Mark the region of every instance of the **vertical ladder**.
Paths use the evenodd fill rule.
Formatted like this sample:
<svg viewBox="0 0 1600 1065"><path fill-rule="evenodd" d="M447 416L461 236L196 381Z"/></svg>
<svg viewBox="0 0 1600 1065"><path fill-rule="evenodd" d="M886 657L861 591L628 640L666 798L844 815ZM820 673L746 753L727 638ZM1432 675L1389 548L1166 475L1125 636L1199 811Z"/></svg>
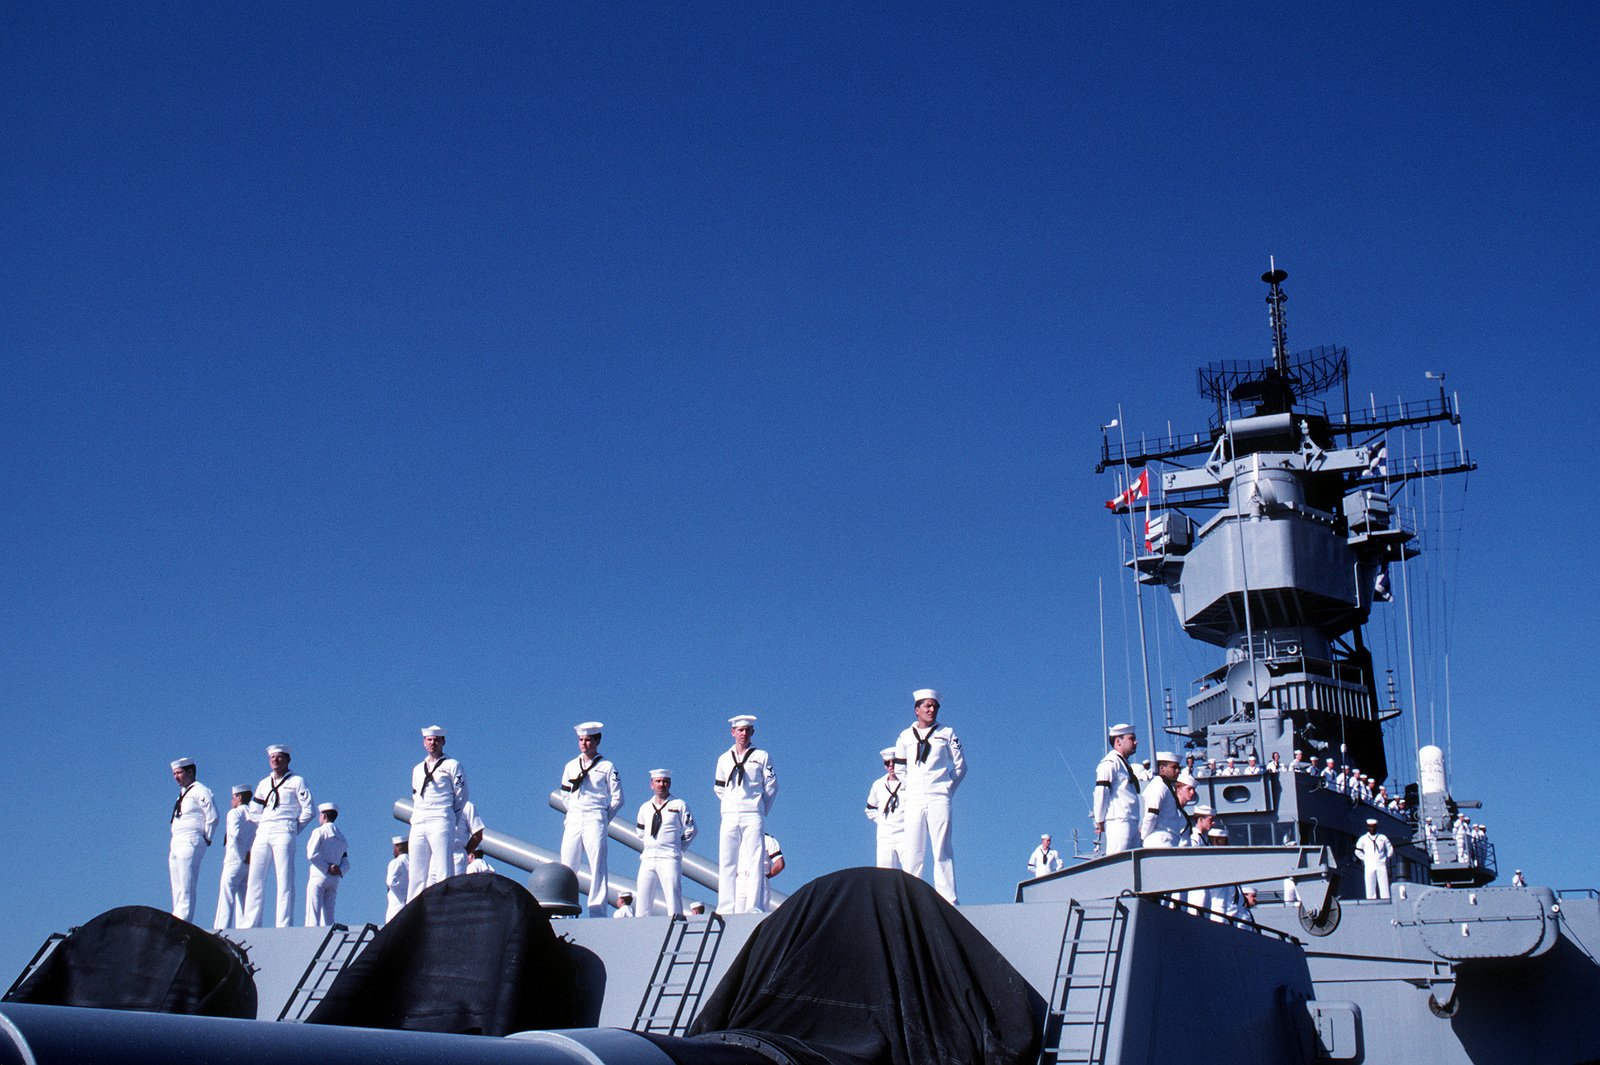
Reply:
<svg viewBox="0 0 1600 1065"><path fill-rule="evenodd" d="M1045 1027L1040 1060L1043 1065L1100 1065L1106 1057L1107 1034L1126 923L1126 908L1116 899L1094 904L1092 912L1074 899L1069 905Z"/></svg>
<svg viewBox="0 0 1600 1065"><path fill-rule="evenodd" d="M284 1006L277 1019L281 1021L300 1022L320 1003L340 972L370 941L377 932L376 925L364 924L357 933L342 925L333 925Z"/></svg>
<svg viewBox="0 0 1600 1065"><path fill-rule="evenodd" d="M635 1032L679 1036L687 1031L702 998L725 926L723 918L714 911L702 917L675 916L671 919L654 969L631 1028Z"/></svg>

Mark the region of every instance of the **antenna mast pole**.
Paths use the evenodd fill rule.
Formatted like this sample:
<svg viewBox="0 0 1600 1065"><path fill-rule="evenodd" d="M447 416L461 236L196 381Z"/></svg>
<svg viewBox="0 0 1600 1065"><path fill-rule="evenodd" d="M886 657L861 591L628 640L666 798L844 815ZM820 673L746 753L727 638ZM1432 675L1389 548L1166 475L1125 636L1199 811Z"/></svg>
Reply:
<svg viewBox="0 0 1600 1065"><path fill-rule="evenodd" d="M1282 292L1281 284L1287 277L1287 272L1275 267L1275 257L1269 255L1269 271L1261 277L1271 288L1266 298L1273 335L1274 366L1279 375L1287 375L1289 367L1286 334L1286 319L1284 307L1287 296Z"/></svg>

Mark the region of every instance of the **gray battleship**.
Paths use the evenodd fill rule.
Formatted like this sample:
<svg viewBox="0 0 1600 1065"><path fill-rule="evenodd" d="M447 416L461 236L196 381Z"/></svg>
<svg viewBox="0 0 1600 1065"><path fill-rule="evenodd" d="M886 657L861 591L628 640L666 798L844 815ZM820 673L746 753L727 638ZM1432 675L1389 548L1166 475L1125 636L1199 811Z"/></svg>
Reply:
<svg viewBox="0 0 1600 1065"><path fill-rule="evenodd" d="M532 873L526 889L507 877L458 877L429 889L385 927L228 931L223 939L152 912L127 918L74 952L91 926L47 940L0 1005L0 1063L117 1060L604 1063L1133 1062L1600 1063L1600 1026L1585 1010L1600 1005L1600 892L1501 882L1494 845L1465 827L1473 804L1454 798L1439 749L1417 751L1415 779L1391 798L1373 789L1402 777L1387 761L1384 727L1403 712L1392 689L1381 683L1363 628L1421 546L1393 505L1405 483L1471 470L1466 451L1389 464L1387 435L1420 425L1460 428L1451 396L1352 412L1344 348L1288 351L1283 270L1266 273L1273 357L1209 366L1198 380L1215 413L1205 431L1135 445L1104 439L1098 467L1119 477L1111 507L1129 531L1128 572L1141 589L1166 595L1185 634L1222 652L1181 708L1163 707L1164 745L1194 756L1199 801L1217 809L1234 845L1092 854L1065 870L1019 884L1013 903L949 906L897 871L847 870L803 886L771 914L569 921L581 882L540 848L490 831L482 849L501 864ZM1393 844L1387 897L1370 898L1357 843L1370 826ZM244 993L222 1008L213 975L178 993L205 950L235 964L225 979ZM1208 904L1244 884L1259 890L1253 911ZM150 960L158 930L185 945ZM715 870L695 859L684 875L714 885ZM637 850L638 835L614 823L611 837ZM1157 731L1156 709L1147 695L1146 737ZM146 955L109 956L118 942Z"/></svg>

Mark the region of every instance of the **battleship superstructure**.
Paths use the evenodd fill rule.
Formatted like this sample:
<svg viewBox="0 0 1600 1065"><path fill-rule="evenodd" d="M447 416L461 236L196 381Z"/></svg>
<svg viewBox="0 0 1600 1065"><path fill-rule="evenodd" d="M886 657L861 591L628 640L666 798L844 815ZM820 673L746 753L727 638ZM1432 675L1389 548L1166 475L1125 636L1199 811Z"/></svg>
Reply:
<svg viewBox="0 0 1600 1065"><path fill-rule="evenodd" d="M1163 713L1165 731L1202 761L1258 767L1199 777L1200 798L1220 810L1236 845L1223 848L1140 849L1093 859L1017 886L1016 902L951 908L896 873L838 874L802 888L776 914L552 922L573 975L574 1026L501 1038L302 1024L383 934L369 927L229 931L254 968L257 1022L7 1003L0 1005L0 1061L264 1060L584 1062L588 1065L931 1060L886 1052L866 1059L828 1044L818 1016L843 1014L852 1030L886 1032L888 1046L926 1045L894 1033L924 1032L942 1011L851 989L872 951L913 965L930 924L973 929L1018 980L946 988L962 1001L1005 993L1008 1016L1030 1017L1040 1063L1235 1062L1600 1062L1600 1030L1585 1009L1600 1003L1600 893L1497 883L1494 849L1444 827L1458 816L1438 748L1422 747L1403 803L1384 804L1323 774L1329 758L1382 782L1397 779L1382 729L1402 711L1379 681L1363 627L1420 546L1393 506L1398 485L1472 469L1464 449L1400 463L1388 459L1385 435L1412 425L1460 426L1450 396L1380 409L1331 411L1318 398L1346 385L1350 361L1340 347L1289 354L1281 270L1267 272L1273 358L1202 369L1199 386L1216 411L1207 431L1132 447L1106 439L1098 468L1121 475L1111 508L1129 522L1129 571L1142 588L1165 590L1187 635L1222 650L1222 662L1199 678L1181 720ZM1366 899L1351 846L1371 817L1397 847L1390 898ZM856 907L882 935L855 935L820 951L785 917ZM708 1031L701 1022L730 1000L779 1003L795 1021L786 1028ZM1191 906L1196 891L1258 884L1264 902L1242 918ZM792 985L755 966L764 929L782 926L777 954L818 961ZM483 850L504 864L533 872L554 856L490 832ZM893 982L914 991L952 977L932 966ZM904 889L922 909L880 913ZM938 1060L1003 1060L997 1053Z"/></svg>
<svg viewBox="0 0 1600 1065"><path fill-rule="evenodd" d="M1382 727L1402 714L1391 689L1382 693L1363 630L1375 603L1392 598L1392 570L1419 552L1397 516L1394 497L1410 481L1475 469L1461 442L1459 412L1450 395L1355 412L1349 406L1347 349L1330 345L1291 355L1288 350L1283 269L1266 272L1273 349L1270 360L1218 362L1199 371L1199 393L1215 405L1208 430L1131 447L1105 438L1097 471L1121 472L1124 491L1107 506L1133 518L1133 566L1141 583L1165 589L1186 635L1225 650L1224 662L1197 680L1184 721L1166 727L1200 754L1197 764L1244 766L1255 755L1258 771L1201 779L1202 797L1223 815L1236 840L1254 845L1325 844L1345 866L1369 816L1397 847L1395 878L1420 883L1484 884L1496 878L1493 846L1451 834L1458 808L1446 791L1437 749L1422 753L1427 770L1391 804L1373 802L1353 785L1331 787L1320 770L1350 766L1379 786L1392 779ZM1387 434L1433 423L1454 426L1458 449L1391 463ZM1317 399L1337 389L1344 402L1337 414ZM1275 755L1278 765L1303 771L1286 774L1267 771ZM1361 884L1345 880L1347 895Z"/></svg>

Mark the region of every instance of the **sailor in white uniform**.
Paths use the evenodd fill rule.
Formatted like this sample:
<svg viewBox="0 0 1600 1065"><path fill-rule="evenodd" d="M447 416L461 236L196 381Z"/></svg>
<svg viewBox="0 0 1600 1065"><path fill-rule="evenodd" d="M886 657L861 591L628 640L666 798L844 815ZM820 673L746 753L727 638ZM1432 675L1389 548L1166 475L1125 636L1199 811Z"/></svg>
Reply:
<svg viewBox="0 0 1600 1065"><path fill-rule="evenodd" d="M876 825L876 867L881 868L900 869L904 867L903 855L905 810L901 795L905 780L898 775L895 760L895 748L891 747L880 751L886 774L875 780L870 788L865 810L867 818Z"/></svg>
<svg viewBox="0 0 1600 1065"><path fill-rule="evenodd" d="M212 792L196 780L197 768L193 758L183 757L169 763L173 778L180 791L170 816L169 872L174 916L187 922L193 921L200 864L211 841L218 819Z"/></svg>
<svg viewBox="0 0 1600 1065"><path fill-rule="evenodd" d="M651 798L639 807L636 824L642 845L639 868L636 914L642 916L652 915L657 894L662 898L668 916L683 914L682 883L682 855L698 832L692 813L684 800L671 794L672 775L668 769L658 768L650 771Z"/></svg>
<svg viewBox="0 0 1600 1065"><path fill-rule="evenodd" d="M1393 848L1387 836L1377 832L1377 819L1366 820L1367 832L1358 838L1355 845L1355 853L1362 861L1365 874L1365 892L1368 899L1389 899L1389 863L1393 855Z"/></svg>
<svg viewBox="0 0 1600 1065"><path fill-rule="evenodd" d="M289 772L291 753L284 745L271 745L267 749L271 771L257 786L251 799L250 816L258 827L250 854L243 927L261 927L268 870L273 869L277 881L276 926L291 927L296 903L296 839L316 814L308 787L301 776Z"/></svg>
<svg viewBox="0 0 1600 1065"><path fill-rule="evenodd" d="M1027 862L1031 877L1036 878L1063 869L1063 862L1059 852L1052 847L1052 837L1048 832L1041 835L1041 843L1034 849Z"/></svg>
<svg viewBox="0 0 1600 1065"><path fill-rule="evenodd" d="M773 912L777 905L771 901L770 888L770 880L783 872L786 862L781 845L774 835L763 833L763 860L755 889L756 905L756 912L767 913Z"/></svg>
<svg viewBox="0 0 1600 1065"><path fill-rule="evenodd" d="M463 808L469 798L469 789L463 768L457 760L445 755L446 733L442 727L434 725L421 729L422 741L427 756L412 769L411 782L413 808L409 837L410 875L408 901L430 886L453 876L452 853Z"/></svg>
<svg viewBox="0 0 1600 1065"><path fill-rule="evenodd" d="M1199 804L1193 808L1189 833L1180 845L1190 847L1204 847L1210 845L1210 830L1217 825L1215 809L1206 804Z"/></svg>
<svg viewBox="0 0 1600 1065"><path fill-rule="evenodd" d="M941 896L954 905L958 901L953 844L952 799L967 771L962 744L952 728L937 722L942 700L935 689L920 689L912 693L916 721L900 733L896 745L896 768L907 780L902 793L905 809L903 856L906 872L920 879L931 849L934 887Z"/></svg>
<svg viewBox="0 0 1600 1065"><path fill-rule="evenodd" d="M397 835L392 838L393 856L388 864L386 874L386 906L384 922L390 921L406 904L409 894L409 837Z"/></svg>
<svg viewBox="0 0 1600 1065"><path fill-rule="evenodd" d="M457 823L452 852L452 869L454 874L458 875L465 872L470 861L469 852L479 849L486 826L476 811L475 804L470 799L463 803L460 816Z"/></svg>
<svg viewBox="0 0 1600 1065"><path fill-rule="evenodd" d="M760 875L763 863L762 841L766 819L778 793L778 782L770 753L751 744L757 718L753 715L735 715L728 720L734 744L719 756L715 769L714 788L720 807L718 910L719 914L758 912Z"/></svg>
<svg viewBox="0 0 1600 1065"><path fill-rule="evenodd" d="M1214 839L1210 834L1212 829L1218 827L1215 810L1207 804L1200 804L1193 807L1189 830L1187 834L1179 844L1183 847L1198 848L1212 846ZM1190 889L1176 896L1193 908L1202 910L1207 909L1210 897L1206 888Z"/></svg>
<svg viewBox="0 0 1600 1065"><path fill-rule="evenodd" d="M1110 750L1097 765L1092 817L1097 833L1103 835L1103 853L1109 855L1138 847L1141 841L1139 826L1141 803L1140 786L1128 759L1137 750L1137 736L1133 726L1120 722L1108 731Z"/></svg>
<svg viewBox="0 0 1600 1065"><path fill-rule="evenodd" d="M1238 916L1243 907L1243 899L1238 887L1232 884L1215 886L1199 891L1204 901L1199 904L1211 913L1210 920L1221 922L1228 916ZM1207 845L1213 847L1225 847L1229 845L1229 832L1224 824L1216 821L1206 833Z"/></svg>
<svg viewBox="0 0 1600 1065"><path fill-rule="evenodd" d="M1163 750L1156 755L1157 774L1141 791L1141 817L1139 831L1143 846L1150 847L1173 848L1180 846L1182 836L1188 828L1187 819L1180 807L1176 793L1180 764L1175 754Z"/></svg>
<svg viewBox="0 0 1600 1065"><path fill-rule="evenodd" d="M336 803L322 803L317 808L322 823L309 834L306 850L309 869L305 923L307 927L325 927L334 924L338 886L350 868L347 840L335 823L339 812Z"/></svg>
<svg viewBox="0 0 1600 1065"><path fill-rule="evenodd" d="M634 895L627 891L620 891L618 897L618 903L611 915L612 918L627 918L639 915L636 909Z"/></svg>
<svg viewBox="0 0 1600 1065"><path fill-rule="evenodd" d="M607 850L607 826L624 802L623 791L616 767L599 753L604 725L596 720L575 725L580 756L565 763L560 788L567 802L560 853L562 863L578 873L580 857L587 860L591 877L586 912L589 917L604 917L609 897Z"/></svg>
<svg viewBox="0 0 1600 1065"><path fill-rule="evenodd" d="M468 854L469 859L464 872L470 875L493 873L494 869L483 856L481 852L474 847Z"/></svg>
<svg viewBox="0 0 1600 1065"><path fill-rule="evenodd" d="M224 823L224 861L219 888L219 895L214 925L215 930L231 928L242 922L246 882L248 874L248 858L256 833L256 825L249 817L249 807L252 790L248 785L235 785L232 789L232 804Z"/></svg>

